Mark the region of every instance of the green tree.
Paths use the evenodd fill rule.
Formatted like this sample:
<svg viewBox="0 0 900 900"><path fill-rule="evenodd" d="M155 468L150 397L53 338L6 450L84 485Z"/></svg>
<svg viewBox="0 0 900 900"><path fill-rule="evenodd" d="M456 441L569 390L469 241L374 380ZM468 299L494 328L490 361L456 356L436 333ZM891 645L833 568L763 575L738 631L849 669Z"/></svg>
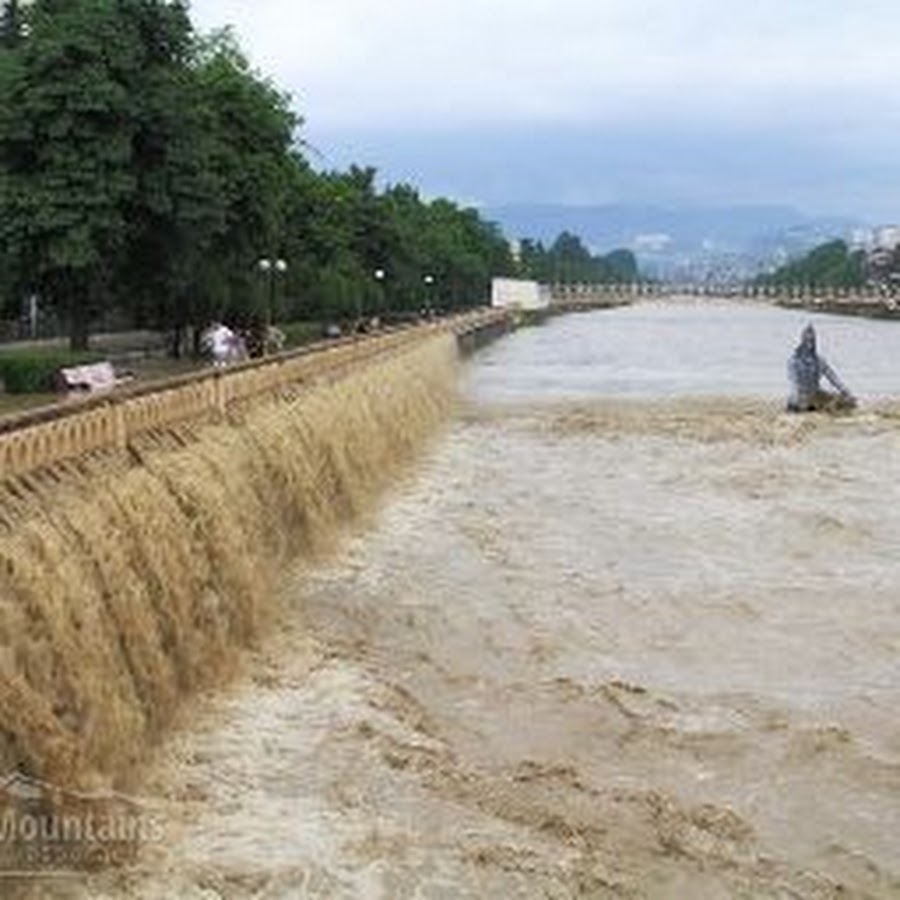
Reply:
<svg viewBox="0 0 900 900"><path fill-rule="evenodd" d="M525 239L520 242L520 254L519 271L521 275L546 283L626 283L638 280L640 276L636 259L630 250L620 249L605 255L593 255L576 234L564 230L548 249L539 241Z"/></svg>
<svg viewBox="0 0 900 900"><path fill-rule="evenodd" d="M9 49L14 48L21 41L23 24L18 0L5 0L0 11L0 46Z"/></svg>
<svg viewBox="0 0 900 900"><path fill-rule="evenodd" d="M613 251L600 259L601 264L606 268L609 277L603 280L621 283L630 283L640 280L638 264L633 252L625 248Z"/></svg>
<svg viewBox="0 0 900 900"><path fill-rule="evenodd" d="M224 231L227 199L225 180L215 167L215 119L206 103L194 63L195 39L183 4L134 3L129 13L136 17L144 51L140 91L133 97L136 131L132 144L136 189L128 205L128 247L122 281L136 321L174 331L173 351L180 352L182 332L201 314L195 288L198 273L217 235Z"/></svg>
<svg viewBox="0 0 900 900"><path fill-rule="evenodd" d="M209 314L222 314L245 320L261 314L267 298L257 265L260 258L284 256L288 238L286 218L290 209L290 192L296 185L297 153L293 135L301 120L290 109L289 98L251 69L229 30L218 32L200 44L196 59L197 87L211 141L209 167L220 181L225 198L223 227L213 236L209 249L196 264L194 286L197 300L192 312L197 325Z"/></svg>
<svg viewBox="0 0 900 900"><path fill-rule="evenodd" d="M844 240L833 240L818 246L801 258L789 262L778 268L775 272L758 278L757 283L765 285L786 286L841 287L845 288L861 286L865 281L865 256L861 251L851 252Z"/></svg>
<svg viewBox="0 0 900 900"><path fill-rule="evenodd" d="M197 39L181 0L38 0L27 10L25 30L18 3L5 3L0 57L0 219L0 285L13 294L36 290L70 322L73 346L86 346L90 323L110 309L132 321L180 332L219 316L245 324L270 312L267 286L258 266L261 257L288 259L285 309L293 315L339 317L432 305L459 307L485 301L491 276L515 272L507 241L496 225L446 199L426 201L409 185L379 189L375 169L353 165L345 172L315 172L295 137L301 121L282 92L250 66L228 29ZM581 278L591 259L583 248L576 253Z"/></svg>
<svg viewBox="0 0 900 900"><path fill-rule="evenodd" d="M294 207L291 216L292 253L301 258L302 283L292 279L292 286L306 297L305 311L327 316L416 310L429 305L451 308L485 301L491 275L511 272L513 267L507 243L496 227L482 220L475 210L462 209L444 198L425 203L413 187L401 184L378 191L374 169L355 167L346 172L331 172L318 176L307 172L293 197Z"/></svg>
<svg viewBox="0 0 900 900"><path fill-rule="evenodd" d="M177 250L195 219L215 220L216 209L196 212L197 201L214 193L201 152L204 130L198 121L183 77L193 39L185 3L156 0L38 0L28 11L28 35L9 52L0 70L0 87L6 100L0 114L0 175L3 179L1 232L11 251L20 284L38 291L69 320L72 347L86 347L91 320L113 306L133 311L134 286L158 289L183 261Z"/></svg>
<svg viewBox="0 0 900 900"><path fill-rule="evenodd" d="M0 164L3 170L2 233L32 285L66 311L70 321L73 347L86 347L90 317L109 304L114 273L125 244L127 202L136 187L130 165L131 145L135 131L128 86L138 77L139 59L137 35L123 27L116 6L97 0L67 4L38 1L29 12L30 32L0 68L0 89L5 99L0 115Z"/></svg>

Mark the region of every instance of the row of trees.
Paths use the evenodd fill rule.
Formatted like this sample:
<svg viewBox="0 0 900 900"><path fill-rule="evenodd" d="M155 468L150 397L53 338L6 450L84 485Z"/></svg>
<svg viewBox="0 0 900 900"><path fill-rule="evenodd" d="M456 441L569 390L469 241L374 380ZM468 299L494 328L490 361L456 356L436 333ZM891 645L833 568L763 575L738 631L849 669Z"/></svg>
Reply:
<svg viewBox="0 0 900 900"><path fill-rule="evenodd" d="M529 277L545 283L631 283L639 280L638 266L633 253L628 250L617 250L605 255L592 254L583 244L578 236L564 230L550 246L546 248L540 241L524 240L520 243L519 262L522 271Z"/></svg>
<svg viewBox="0 0 900 900"><path fill-rule="evenodd" d="M633 259L594 259L572 235L564 235L548 250L527 241L519 264L497 226L446 199L427 201L406 184L379 189L373 168L321 173L312 168L297 133L302 123L283 92L251 68L228 30L201 38L193 30L185 0L35 0L27 5L5 0L0 30L0 293L8 315L16 315L25 296L33 296L69 326L73 347L85 347L91 327L113 311L124 325L179 331L222 317L240 323L272 314L295 318L334 318L430 305L452 308L484 301L492 275L527 275L548 281L633 275ZM260 260L287 262L261 269Z"/></svg>
<svg viewBox="0 0 900 900"><path fill-rule="evenodd" d="M867 279L867 265L865 252L861 250L855 251L851 250L844 240L833 240L817 247L802 257L784 264L771 273L760 276L755 280L758 285L784 287L798 286L852 288L864 285Z"/></svg>

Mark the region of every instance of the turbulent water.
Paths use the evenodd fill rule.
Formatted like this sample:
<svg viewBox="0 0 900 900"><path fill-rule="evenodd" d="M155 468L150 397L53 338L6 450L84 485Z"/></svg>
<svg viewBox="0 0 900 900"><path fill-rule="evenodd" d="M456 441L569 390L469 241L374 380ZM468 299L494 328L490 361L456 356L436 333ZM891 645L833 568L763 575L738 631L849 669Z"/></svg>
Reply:
<svg viewBox="0 0 900 900"><path fill-rule="evenodd" d="M900 603L896 559L900 536L900 410L897 406L900 329L891 323L819 319L821 349L862 401L859 412L842 418L784 415L784 365L804 318L775 310L645 306L566 318L510 336L467 365L465 407L368 526L351 535L331 559L286 574L277 636L251 657L236 687L200 698L146 773L143 788L165 820L165 839L147 846L137 869L54 886L59 896L442 898L522 897L775 898L900 897Z"/></svg>
<svg viewBox="0 0 900 900"><path fill-rule="evenodd" d="M123 781L192 691L228 676L239 653L268 629L282 568L299 555L320 552L340 524L356 517L448 412L454 398L455 340L446 335L362 365L350 375L284 390L283 395L243 411L231 410L229 421L167 429L143 435L122 452L102 452L0 484L0 759L0 776L14 769L66 789L93 788Z"/></svg>

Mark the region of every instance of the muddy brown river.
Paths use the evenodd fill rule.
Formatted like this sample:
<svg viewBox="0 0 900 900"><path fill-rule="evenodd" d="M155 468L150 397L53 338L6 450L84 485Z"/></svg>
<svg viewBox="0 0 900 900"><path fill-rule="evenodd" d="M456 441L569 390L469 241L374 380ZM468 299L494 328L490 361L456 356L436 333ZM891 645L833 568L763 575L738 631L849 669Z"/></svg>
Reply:
<svg viewBox="0 0 900 900"><path fill-rule="evenodd" d="M862 401L856 414L839 418L784 414L785 362L806 316L772 309L650 305L557 319L542 328L518 332L463 365L460 411L378 509L325 560L305 564L287 576L280 625L232 685L194 701L144 777L143 791L165 822L165 837L145 848L135 869L46 886L46 895L163 898L793 898L900 897L900 405L900 325L817 316L821 349Z"/></svg>

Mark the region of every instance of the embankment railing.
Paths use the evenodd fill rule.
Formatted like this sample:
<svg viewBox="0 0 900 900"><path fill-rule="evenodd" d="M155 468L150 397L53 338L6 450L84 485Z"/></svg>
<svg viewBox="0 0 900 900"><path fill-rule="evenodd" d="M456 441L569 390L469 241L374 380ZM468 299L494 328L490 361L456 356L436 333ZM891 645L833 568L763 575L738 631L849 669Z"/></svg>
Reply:
<svg viewBox="0 0 900 900"><path fill-rule="evenodd" d="M481 310L421 324L397 328L368 337L351 337L312 345L224 369L209 369L175 377L120 387L106 394L58 403L0 419L0 478L14 477L71 458L102 449L124 449L136 435L185 422L211 420L225 416L231 406L315 379L333 377L350 366L356 366L376 356L395 351L438 333L453 333L460 337L502 324L509 314L501 310Z"/></svg>

